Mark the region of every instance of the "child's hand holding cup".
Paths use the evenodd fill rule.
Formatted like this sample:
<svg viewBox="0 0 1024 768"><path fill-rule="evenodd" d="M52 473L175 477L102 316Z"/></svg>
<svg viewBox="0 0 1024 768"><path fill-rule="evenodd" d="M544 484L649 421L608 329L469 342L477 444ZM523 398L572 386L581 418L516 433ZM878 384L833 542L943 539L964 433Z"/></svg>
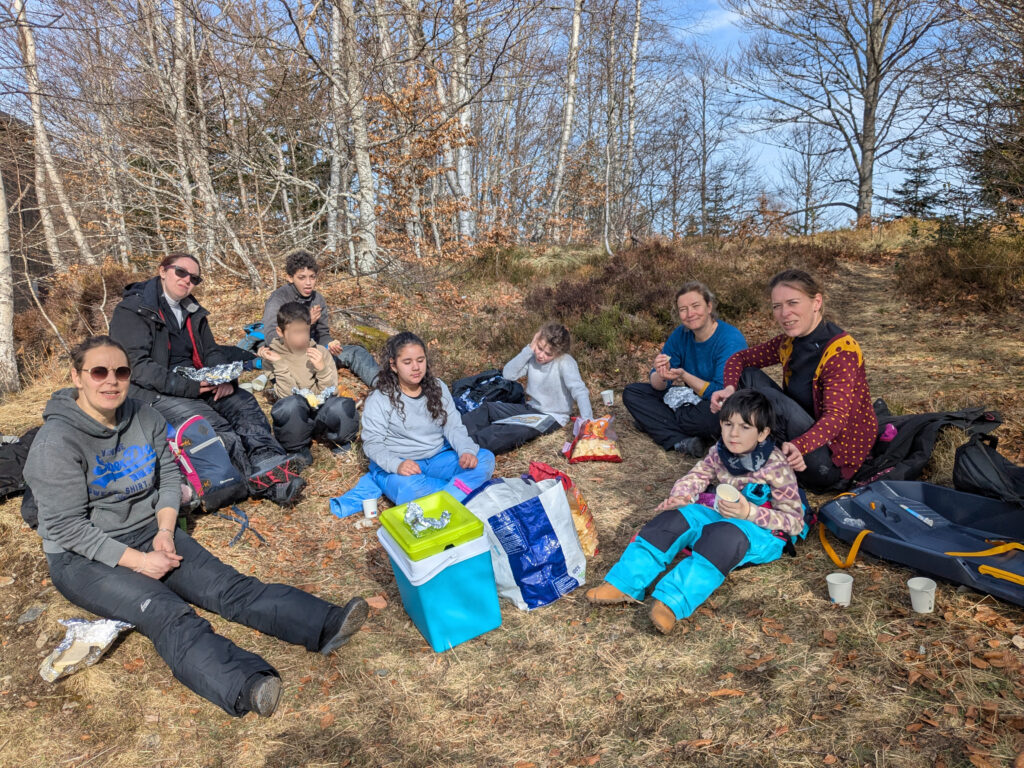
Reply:
<svg viewBox="0 0 1024 768"><path fill-rule="evenodd" d="M725 517L740 518L747 518L749 504L736 487L726 483L721 483L716 488L716 498L714 506L715 511Z"/></svg>

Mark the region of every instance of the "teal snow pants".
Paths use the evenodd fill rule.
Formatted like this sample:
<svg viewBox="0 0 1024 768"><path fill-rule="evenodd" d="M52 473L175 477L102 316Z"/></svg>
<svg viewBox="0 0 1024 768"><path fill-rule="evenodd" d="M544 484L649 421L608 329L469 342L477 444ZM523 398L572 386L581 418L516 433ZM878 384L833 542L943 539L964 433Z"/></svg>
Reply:
<svg viewBox="0 0 1024 768"><path fill-rule="evenodd" d="M662 578L651 595L668 606L679 620L690 616L723 582L730 571L743 565L768 563L778 559L783 553L786 541L752 522L724 517L710 508L695 503L684 507L662 512L643 527L605 577L606 581L634 599L643 600L647 588L668 566L683 548L689 547L693 552Z"/></svg>

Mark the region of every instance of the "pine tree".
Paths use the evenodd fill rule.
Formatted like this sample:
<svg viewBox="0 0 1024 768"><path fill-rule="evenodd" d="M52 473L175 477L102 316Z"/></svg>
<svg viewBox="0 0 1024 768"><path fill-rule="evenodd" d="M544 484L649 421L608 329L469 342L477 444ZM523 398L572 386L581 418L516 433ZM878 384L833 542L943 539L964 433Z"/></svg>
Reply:
<svg viewBox="0 0 1024 768"><path fill-rule="evenodd" d="M902 184L894 189L894 197L886 198L885 202L894 206L900 215L922 219L928 218L937 205L940 197L938 190L933 188L935 170L930 164L928 151L922 147L913 153L910 164L905 168L906 176Z"/></svg>

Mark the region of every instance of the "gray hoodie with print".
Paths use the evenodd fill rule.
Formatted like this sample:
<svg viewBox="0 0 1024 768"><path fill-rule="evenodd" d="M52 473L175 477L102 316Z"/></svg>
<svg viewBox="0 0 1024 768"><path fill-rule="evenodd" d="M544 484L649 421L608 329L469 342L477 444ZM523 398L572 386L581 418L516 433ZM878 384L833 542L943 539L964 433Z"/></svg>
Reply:
<svg viewBox="0 0 1024 768"><path fill-rule="evenodd" d="M118 426L111 430L86 414L76 403L77 390L69 388L54 392L43 413L44 423L31 447L24 470L25 479L36 500L39 512L39 531L45 553L54 554L70 551L114 567L128 547L116 539L154 522L157 511L166 507L179 508L182 478L166 442L166 421L154 408L130 398L117 410Z"/></svg>

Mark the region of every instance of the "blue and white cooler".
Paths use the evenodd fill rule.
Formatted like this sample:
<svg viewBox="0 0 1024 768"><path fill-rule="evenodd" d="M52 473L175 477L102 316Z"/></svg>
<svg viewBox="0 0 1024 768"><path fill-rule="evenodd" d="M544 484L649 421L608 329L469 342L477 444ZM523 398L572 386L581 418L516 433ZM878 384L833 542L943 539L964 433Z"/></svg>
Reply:
<svg viewBox="0 0 1024 768"><path fill-rule="evenodd" d="M443 528L427 530L416 536L405 522L406 504L393 507L381 513L381 526L377 532L378 539L389 557L405 610L415 625L435 652L442 652L501 626L501 616L489 545L481 522L464 506L443 490L415 501L429 518L438 519L444 510L450 513L449 524Z"/></svg>

